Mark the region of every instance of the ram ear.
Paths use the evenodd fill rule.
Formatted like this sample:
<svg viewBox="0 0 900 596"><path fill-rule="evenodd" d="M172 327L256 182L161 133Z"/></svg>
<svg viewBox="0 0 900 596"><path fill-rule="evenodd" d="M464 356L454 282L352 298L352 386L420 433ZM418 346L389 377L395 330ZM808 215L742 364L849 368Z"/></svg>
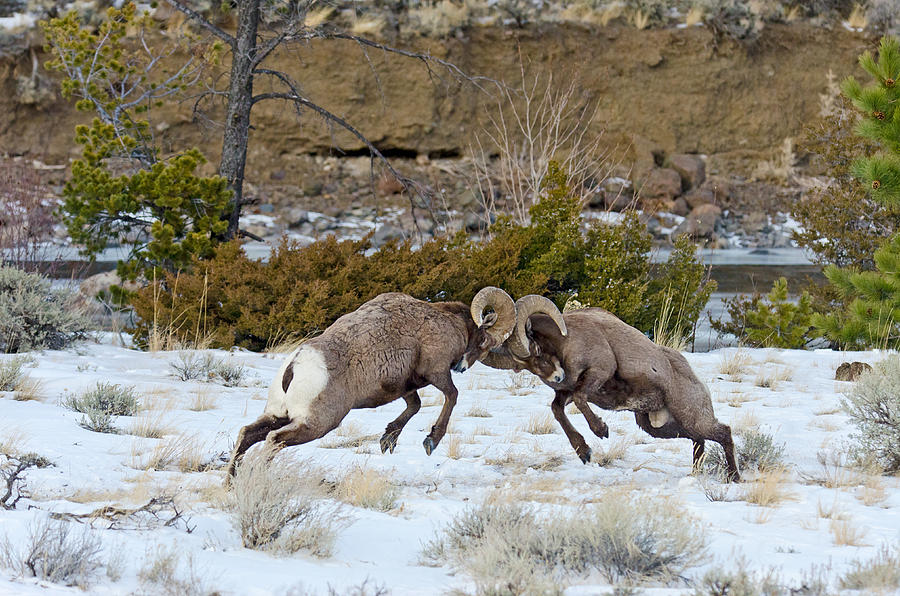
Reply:
<svg viewBox="0 0 900 596"><path fill-rule="evenodd" d="M485 328L491 328L496 322L499 315L495 312L491 312L484 317L481 327Z"/></svg>

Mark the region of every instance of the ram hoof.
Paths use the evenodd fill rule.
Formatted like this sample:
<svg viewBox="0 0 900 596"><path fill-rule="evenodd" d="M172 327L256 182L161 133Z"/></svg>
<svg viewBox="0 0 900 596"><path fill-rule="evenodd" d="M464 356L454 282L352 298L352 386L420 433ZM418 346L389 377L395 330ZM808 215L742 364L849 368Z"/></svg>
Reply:
<svg viewBox="0 0 900 596"><path fill-rule="evenodd" d="M427 455L430 456L435 448L435 444L433 439L429 435L423 442L424 449Z"/></svg>
<svg viewBox="0 0 900 596"><path fill-rule="evenodd" d="M392 454L393 453L397 443L399 433L385 433L380 440L380 447L383 454L388 451Z"/></svg>

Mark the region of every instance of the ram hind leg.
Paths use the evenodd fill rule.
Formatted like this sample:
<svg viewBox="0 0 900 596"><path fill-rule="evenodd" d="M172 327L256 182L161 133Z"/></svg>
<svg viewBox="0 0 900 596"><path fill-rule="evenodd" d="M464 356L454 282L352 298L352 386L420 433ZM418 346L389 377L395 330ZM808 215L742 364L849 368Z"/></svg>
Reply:
<svg viewBox="0 0 900 596"><path fill-rule="evenodd" d="M568 400L568 394L557 392L554 399L551 404L551 410L555 418L562 428L572 446L583 463L586 464L591 460L591 450L588 446L583 437L574 427L568 418L565 413L565 406Z"/></svg>
<svg viewBox="0 0 900 596"><path fill-rule="evenodd" d="M398 438L402 430L409 421L419 410L421 406L421 400L417 391L413 391L402 396L406 403L406 407L402 413L394 420L387 425L384 434L380 440L380 445L382 454L389 450L393 454Z"/></svg>
<svg viewBox="0 0 900 596"><path fill-rule="evenodd" d="M711 440L720 444L724 452L726 463L726 479L731 482L740 482L740 477L736 463L731 429L714 418L703 416L701 420L687 421L682 425L671 420L661 428L666 429L672 425L678 429L678 436L691 438L694 444L693 455L693 461L695 468L700 462L704 453L704 440Z"/></svg>
<svg viewBox="0 0 900 596"><path fill-rule="evenodd" d="M265 414L254 422L245 426L240 430L228 465L226 479L226 484L228 484L233 476L238 462L240 458L250 447L266 438L269 433L290 423L290 419L285 417L279 417L269 414Z"/></svg>

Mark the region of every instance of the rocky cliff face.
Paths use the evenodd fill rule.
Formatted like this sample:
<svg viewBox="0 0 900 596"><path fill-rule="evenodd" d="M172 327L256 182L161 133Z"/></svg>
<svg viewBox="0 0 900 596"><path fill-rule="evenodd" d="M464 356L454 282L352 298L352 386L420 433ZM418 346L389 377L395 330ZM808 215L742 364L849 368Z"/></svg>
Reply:
<svg viewBox="0 0 900 596"><path fill-rule="evenodd" d="M515 83L520 79L520 54L529 73L554 73L556 83L575 77L586 98L600 105L592 126L597 133L604 132L606 146L620 148L635 135L666 152L732 155L772 149L801 130L818 112L817 94L824 92L829 68L840 78L855 71L857 54L873 42L860 34L801 25L770 25L752 47L728 40L717 42L705 27L640 31L626 26L591 29L563 26L518 30L475 28L462 37L441 41L424 38L390 41L402 46L430 51L436 56L453 62L469 73ZM294 76L311 98L350 121L387 151L403 155L455 156L465 153L475 131L484 126L492 98L472 85L460 84L438 71L447 84L431 76L419 63L370 50L367 54L351 42L320 42L280 52L275 65ZM24 92L21 79L30 77L33 65L30 55L3 63L0 102L0 148L9 154L27 155L58 163L73 155L72 127L88 115L75 113L69 102ZM311 113L298 117L279 102L257 106L251 150L252 175L260 176L280 167L283 159L313 153L326 153L336 146L351 153L362 149L358 141L325 127ZM208 129L193 120L190 103L158 109L153 115L162 139L173 147L200 144L214 162L219 148L215 127Z"/></svg>
<svg viewBox="0 0 900 596"><path fill-rule="evenodd" d="M803 24L768 25L753 46L716 38L704 27L640 30L622 26L591 28L561 25L516 30L477 27L447 41L423 38L386 40L394 45L429 52L460 67L467 73L519 85L523 71L559 86L577 80L582 103L599 107L589 129L639 186L654 171L673 167L672 156L703 153L706 177L749 176L760 161L774 159L786 138L795 137L817 117L829 70L839 79L855 72L858 53L875 42L863 34ZM273 66L291 74L311 99L349 121L406 169L448 188L447 196L465 207L472 201L464 183L445 176L449 163L468 154L475 134L486 126L499 95L493 83L481 81L480 87L455 80L439 69L430 74L419 62L372 50L365 52L353 42L330 41L281 50ZM320 210L330 202L357 209L366 203L368 169L363 146L350 135L326 126L310 111L299 115L281 102L261 103L254 112L247 175L251 193L281 212L281 204ZM0 152L62 165L79 153L72 140L74 125L90 118L50 92L54 83L42 86L33 75L34 64L45 60L36 41L30 53L0 63ZM212 172L221 148L215 108L210 112L211 122L195 119L190 102L158 108L151 116L163 148L200 147L210 159L207 169ZM389 197L393 189L385 183L377 193Z"/></svg>

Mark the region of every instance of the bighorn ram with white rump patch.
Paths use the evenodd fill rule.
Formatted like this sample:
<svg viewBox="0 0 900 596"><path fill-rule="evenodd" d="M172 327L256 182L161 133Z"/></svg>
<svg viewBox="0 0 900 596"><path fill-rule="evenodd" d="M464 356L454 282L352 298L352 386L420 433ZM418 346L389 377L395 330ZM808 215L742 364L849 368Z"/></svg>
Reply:
<svg viewBox="0 0 900 596"><path fill-rule="evenodd" d="M723 445L730 480L739 480L730 428L716 419L708 389L695 375L684 356L675 350L657 345L639 331L603 309L591 308L561 314L569 334L562 335L555 316L545 314L553 303L545 298L533 295L521 298L516 304L518 313L538 312L517 317L516 330L500 348L496 348L482 358L483 363L496 368L528 369L556 391L550 408L583 463L590 461L591 452L584 439L574 428L565 413L564 407L572 401L584 416L592 432L600 438L608 437L608 426L589 408L589 402L603 409L633 411L638 425L651 436L662 438L690 438L693 442L693 458L695 467L704 453L704 441L708 439ZM561 365L564 374L563 379L551 371Z"/></svg>
<svg viewBox="0 0 900 596"><path fill-rule="evenodd" d="M240 430L228 469L229 476L233 475L238 458L251 446L263 440L275 447L298 445L321 437L338 426L351 409L378 407L403 397L407 408L387 426L380 442L382 451L393 451L402 428L420 408L421 402L417 390L430 384L443 392L445 399L440 415L423 444L429 456L445 434L458 392L451 378L451 367L461 373L468 367L461 357L469 352L477 358L491 348L502 344L514 330L515 306L504 291L486 287L473 298L471 309L482 312L490 306L494 312L475 323L470 315L470 306L460 302L428 303L400 293L382 294L339 318L319 336L307 341L283 363L271 385L264 413L259 419Z"/></svg>

